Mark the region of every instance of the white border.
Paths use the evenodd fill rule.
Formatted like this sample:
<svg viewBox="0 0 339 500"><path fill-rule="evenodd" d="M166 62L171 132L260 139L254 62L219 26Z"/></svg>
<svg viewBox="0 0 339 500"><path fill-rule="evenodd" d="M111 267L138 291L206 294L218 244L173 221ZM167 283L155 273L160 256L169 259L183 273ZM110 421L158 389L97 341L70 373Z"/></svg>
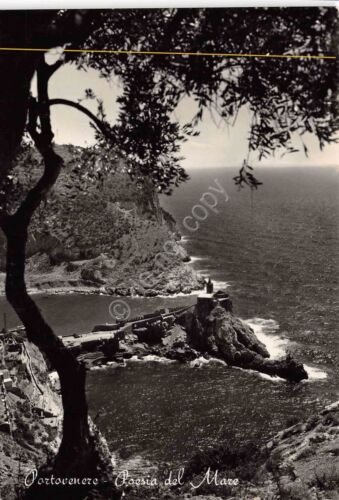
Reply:
<svg viewBox="0 0 339 500"><path fill-rule="evenodd" d="M102 9L123 8L163 8L174 7L178 8L211 7L255 7L260 6L267 7L282 6L280 7L297 6L303 7L312 6L331 6L339 8L339 0L256 0L252 1L248 0L155 0L100 0L96 1L92 0L1 0L0 10L11 9L46 9L77 8L85 9L88 8Z"/></svg>

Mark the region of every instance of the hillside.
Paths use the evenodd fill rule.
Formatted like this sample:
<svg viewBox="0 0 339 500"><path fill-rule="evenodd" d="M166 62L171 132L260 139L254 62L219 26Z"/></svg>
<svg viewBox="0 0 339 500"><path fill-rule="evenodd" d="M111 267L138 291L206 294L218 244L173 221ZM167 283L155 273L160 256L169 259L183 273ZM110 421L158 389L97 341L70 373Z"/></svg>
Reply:
<svg viewBox="0 0 339 500"><path fill-rule="evenodd" d="M109 162L109 172L101 181L91 182L82 173L81 182L74 182L74 170L82 168L84 149L72 146L56 146L57 151L64 157L66 166L49 198L38 211L32 222L32 229L28 245L27 281L30 288L39 290L56 289L74 289L88 291L99 290L104 293L151 295L187 292L200 287L198 279L184 261L189 260L180 240L174 219L160 207L157 192L147 179L142 183L131 180L125 162L117 156L104 161ZM26 184L31 185L38 176L40 163L36 154L31 152L30 160L36 164L33 175ZM3 234L0 238L0 265L4 271L5 244ZM17 166L19 176L24 177L23 167Z"/></svg>
<svg viewBox="0 0 339 500"><path fill-rule="evenodd" d="M0 365L1 399L0 480L0 497L8 499L17 498L24 487L24 479L29 472L35 469L57 450L60 439L60 429L62 418L61 398L54 384L58 382L49 374L44 359L37 348L31 343L26 341L23 329L8 334L1 332L1 361Z"/></svg>

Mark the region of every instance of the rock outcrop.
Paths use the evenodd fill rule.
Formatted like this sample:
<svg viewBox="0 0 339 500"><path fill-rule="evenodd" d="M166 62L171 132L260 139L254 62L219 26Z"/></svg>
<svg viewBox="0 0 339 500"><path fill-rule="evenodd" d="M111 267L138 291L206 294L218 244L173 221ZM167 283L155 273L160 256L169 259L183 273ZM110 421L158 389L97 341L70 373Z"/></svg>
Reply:
<svg viewBox="0 0 339 500"><path fill-rule="evenodd" d="M268 498L268 493L277 490L279 498L307 500L320 499L327 500L338 499L339 483L339 401L326 407L318 414L314 415L305 421L297 423L281 431L270 441L266 445L262 451L263 455L269 455L262 470L262 478L266 485L265 490L258 494L263 494L262 498Z"/></svg>
<svg viewBox="0 0 339 500"><path fill-rule="evenodd" d="M298 382L309 377L302 364L296 361L289 355L282 359L273 360L269 358L269 354L264 344L258 340L253 331L250 327L234 316L232 312L228 310L222 305L218 304L205 316L200 309L198 304L194 311L186 314L185 325L188 333L189 343L195 348L208 353L213 356L224 360L229 365L258 371L273 376L277 376L294 382Z"/></svg>
<svg viewBox="0 0 339 500"><path fill-rule="evenodd" d="M28 288L42 292L47 290L60 291L74 290L78 292L149 296L168 295L181 292L188 293L203 286L187 262L189 258L181 242L174 218L161 208L157 191L147 179L141 184L131 180L124 161L117 157L110 167L110 171L99 190L90 184L84 191L75 188L69 195L72 182L72 170L76 161L81 165L81 149L70 146L57 146L57 151L64 158L65 166L56 186L40 213L33 217L27 248L27 258L26 273ZM0 229L0 271L5 269L5 239ZM4 291L4 282L0 272L0 293Z"/></svg>
<svg viewBox="0 0 339 500"><path fill-rule="evenodd" d="M206 358L214 357L224 361L230 366L254 370L272 376L277 376L293 382L298 382L309 377L302 364L296 361L289 355L282 359L271 359L267 348L256 336L253 330L232 313L232 303L227 294L218 292L215 296L211 295L203 295L197 299L197 305L184 310L177 315L173 315L170 320L165 320L160 317L146 323L125 325L129 332L117 331L118 325L99 325L93 329L97 335L97 339L86 339L77 346L77 354L88 361L90 366L94 364L103 364L107 361L117 361L121 358L128 359L133 356L144 357L151 354L182 362L189 362L202 356ZM114 347L105 345L108 341L100 338L100 329L107 333L111 327L113 336L119 337L119 341L114 343ZM87 354L83 349L85 345L89 346Z"/></svg>
<svg viewBox="0 0 339 500"><path fill-rule="evenodd" d="M43 464L50 455L55 453L60 443L60 432L62 417L62 411L61 398L56 389L57 380L49 374L45 361L38 349L32 343L28 343L20 331L15 333L2 334L3 354L0 371L8 371L8 385L5 391L3 385L1 398L10 408L10 433L1 432L0 447L0 497L10 500L20 498L20 494L24 488L26 475L36 468L37 464Z"/></svg>

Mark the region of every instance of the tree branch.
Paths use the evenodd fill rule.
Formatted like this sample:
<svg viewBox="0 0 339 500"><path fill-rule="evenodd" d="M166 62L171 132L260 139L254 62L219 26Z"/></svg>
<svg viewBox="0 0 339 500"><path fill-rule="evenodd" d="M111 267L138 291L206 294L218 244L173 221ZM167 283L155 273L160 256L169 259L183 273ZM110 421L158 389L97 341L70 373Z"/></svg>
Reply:
<svg viewBox="0 0 339 500"><path fill-rule="evenodd" d="M28 193L26 197L17 210L12 216L6 218L6 224L9 224L16 220L21 219L28 225L35 211L56 181L63 165L63 159L54 151L52 143L53 135L50 118L50 110L48 102L48 82L50 77L58 67L46 65L43 53L38 64L38 104L34 98L30 98L28 121L28 130L34 142L44 161L44 170L43 174L37 183ZM38 118L40 119L41 129L39 134L37 130L37 122Z"/></svg>
<svg viewBox="0 0 339 500"><path fill-rule="evenodd" d="M67 99L59 98L54 98L56 99L51 99L46 103L50 106L57 105L63 105L71 107L78 110L84 114L93 121L96 126L103 135L108 138L112 139L112 134L107 125L101 120L93 113L79 103Z"/></svg>
<svg viewBox="0 0 339 500"><path fill-rule="evenodd" d="M41 127L41 137L47 146L51 147L54 135L52 131L50 116L50 109L48 103L48 84L50 76L53 74L53 65L51 69L45 61L45 57L43 53L39 61L37 72L37 76L38 100L39 106L38 113L40 121Z"/></svg>
<svg viewBox="0 0 339 500"><path fill-rule="evenodd" d="M6 217L5 225L13 223L14 219L23 217L28 225L33 214L56 181L64 164L62 157L55 153L52 145L53 133L51 127L49 108L54 105L65 105L74 108L86 115L96 126L99 131L106 137L111 139L112 135L107 125L89 110L80 104L70 100L61 98L48 99L48 80L58 67L46 65L43 56L38 67L38 104L34 98L31 98L29 110L28 130L38 150L43 157L45 166L43 174L37 183L28 193L25 199L17 210L12 216ZM37 130L37 121L39 117L41 124L41 134Z"/></svg>
<svg viewBox="0 0 339 500"><path fill-rule="evenodd" d="M62 56L60 56L61 58L54 63L50 65L45 62L45 71L48 78L49 79L65 62Z"/></svg>
<svg viewBox="0 0 339 500"><path fill-rule="evenodd" d="M76 9L78 10L66 10L61 14L59 10L2 11L0 18L1 43L3 47L44 47L49 48L61 46L67 43L71 43L77 46L83 42L91 31L92 22L96 15L96 11L90 10ZM11 167L22 138L26 122L31 81L38 64L39 58L38 53L29 53L23 52L10 55L1 55L0 61L0 180L2 180ZM64 57L68 60L77 56L68 52Z"/></svg>

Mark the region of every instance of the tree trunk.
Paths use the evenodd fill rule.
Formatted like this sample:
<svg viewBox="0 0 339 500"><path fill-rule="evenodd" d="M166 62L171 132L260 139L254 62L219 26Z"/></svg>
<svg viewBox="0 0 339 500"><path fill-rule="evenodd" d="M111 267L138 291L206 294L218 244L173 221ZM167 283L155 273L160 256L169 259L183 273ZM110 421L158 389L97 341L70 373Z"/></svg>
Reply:
<svg viewBox="0 0 339 500"><path fill-rule="evenodd" d="M4 76L0 83L0 181L4 180L22 138L28 109L31 113L28 129L45 162L45 171L35 187L28 192L27 196L14 215L7 215L3 206L0 206L0 225L7 237L6 296L26 329L27 338L39 348L50 368L57 371L60 381L64 414L62 441L53 465L53 472L59 476L83 478L98 477L98 467L103 465L97 451L89 429L87 404L85 387L86 377L85 369L54 333L43 317L39 309L27 292L25 281L25 260L26 246L30 221L36 209L56 181L62 167L62 159L54 153L52 143L53 135L50 123L47 86L48 80L59 64L48 67L39 53L2 53L0 59L0 67ZM91 11L75 10L65 13L60 23L56 22L56 11L8 12L0 16L0 28L3 47L49 47L62 45L67 41L79 42L86 37L90 30L92 16ZM36 102L29 97L30 85L33 73L38 68L39 110ZM51 498L60 497L60 488L56 496L47 487L47 491L32 491L29 498ZM71 487L61 498L83 498L84 491ZM109 498L117 498L115 493L111 487ZM41 134L36 126L38 117L40 120Z"/></svg>
<svg viewBox="0 0 339 500"><path fill-rule="evenodd" d="M70 350L66 348L60 338L56 336L44 319L35 303L27 293L24 275L25 269L25 254L28 231L24 217L13 216L8 218L3 227L7 240L6 289L7 298L25 327L28 340L34 343L43 354L50 368L57 371L60 381L64 412L62 441L55 462L55 469L61 474L83 474L96 465L92 463L93 458L93 449L90 437L88 421L88 410L86 398L85 385L86 376L85 369L77 360Z"/></svg>
<svg viewBox="0 0 339 500"><path fill-rule="evenodd" d="M25 259L29 225L32 217L40 203L55 183L63 165L63 160L54 151L51 143L52 135L48 133L48 120L43 118L41 122L46 130L45 135L38 134L35 130L36 109L32 103L29 129L44 160L45 167L44 172L37 184L30 190L14 214L0 218L0 222L7 239L6 272L6 297L25 327L28 340L34 343L42 353L50 369L57 371L60 381L63 409L63 434L61 444L56 457L50 469L43 468L40 472L43 476L50 477L51 473L59 478L94 479L100 481L98 489L106 492L107 498L120 498L112 483L110 464L98 453L97 444L90 432L88 418L88 409L86 397L86 369L56 335L44 319L39 309L27 292L25 280ZM85 498L89 490L93 490L93 484L68 485L61 487L53 487L34 483L27 494L28 499L62 498L77 499Z"/></svg>
<svg viewBox="0 0 339 500"><path fill-rule="evenodd" d="M91 31L91 22L93 15L92 10L76 9L67 11L58 22L57 10L46 9L44 10L2 10L0 17L0 40L1 47L37 48L42 47L54 47L61 46L68 42L80 44ZM29 102L30 87L32 78L40 58L40 54L36 52L7 52L3 51L0 56L0 182L8 171L18 148L21 142L25 127Z"/></svg>

